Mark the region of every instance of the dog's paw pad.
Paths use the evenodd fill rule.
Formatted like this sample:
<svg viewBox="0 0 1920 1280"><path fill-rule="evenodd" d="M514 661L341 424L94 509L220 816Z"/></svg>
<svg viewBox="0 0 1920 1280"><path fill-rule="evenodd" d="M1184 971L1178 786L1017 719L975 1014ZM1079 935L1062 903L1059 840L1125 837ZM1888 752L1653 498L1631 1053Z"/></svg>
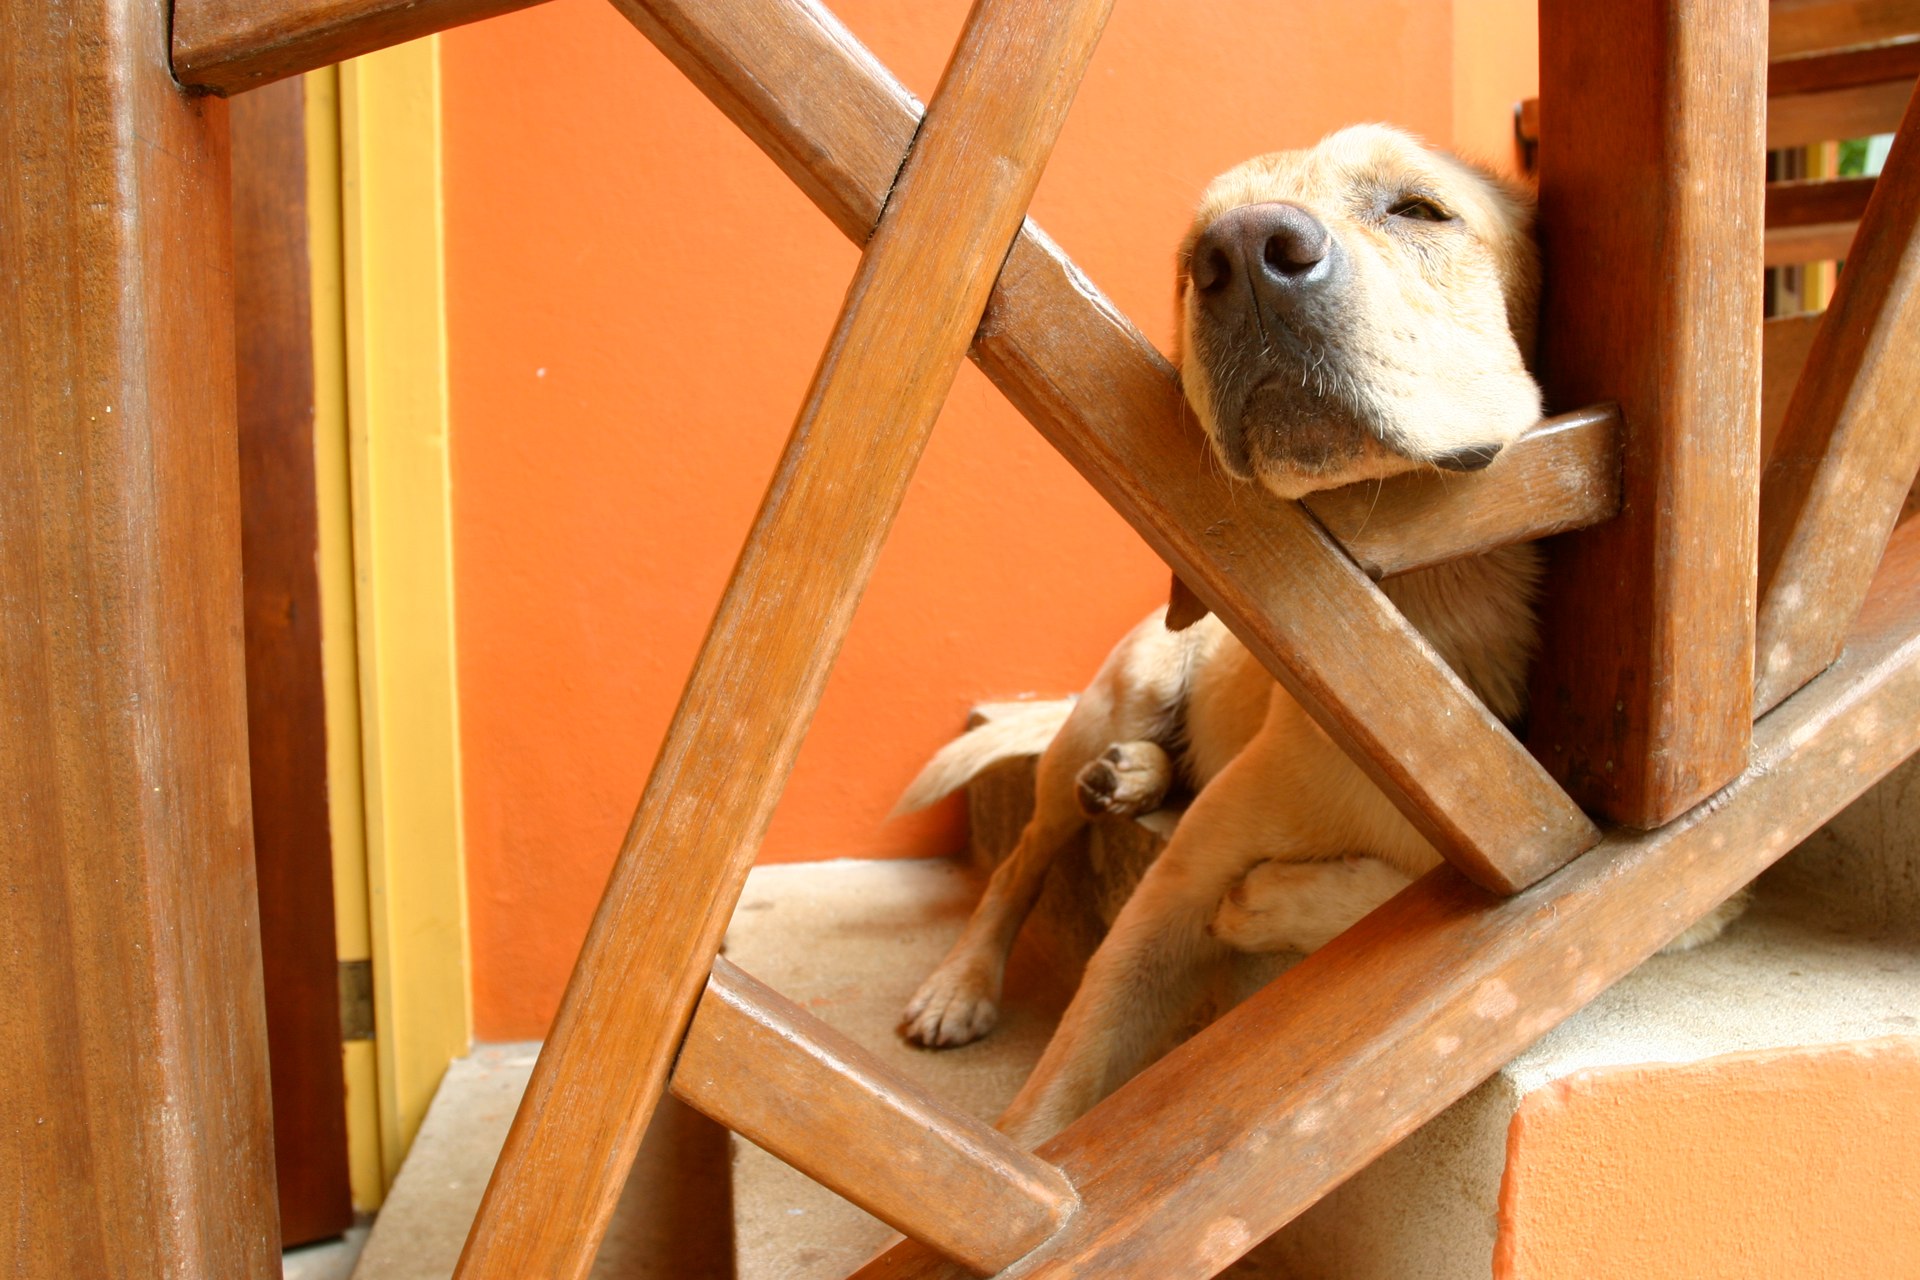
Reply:
<svg viewBox="0 0 1920 1280"><path fill-rule="evenodd" d="M1146 740L1112 744L1100 757L1084 766L1076 777L1076 798L1083 813L1090 817L1109 816L1131 817L1150 812L1161 805L1173 780L1173 763L1161 746Z"/></svg>
<svg viewBox="0 0 1920 1280"><path fill-rule="evenodd" d="M926 1048L949 1048L966 1044L985 1036L997 1022L997 1003L989 982L981 975L966 973L952 975L937 970L922 986L907 1006L898 1031L908 1041Z"/></svg>

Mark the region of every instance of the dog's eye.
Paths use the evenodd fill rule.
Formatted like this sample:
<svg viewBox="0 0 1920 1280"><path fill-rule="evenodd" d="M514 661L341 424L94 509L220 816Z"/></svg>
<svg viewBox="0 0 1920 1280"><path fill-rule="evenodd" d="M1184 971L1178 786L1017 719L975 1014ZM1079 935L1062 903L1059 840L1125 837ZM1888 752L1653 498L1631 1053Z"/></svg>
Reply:
<svg viewBox="0 0 1920 1280"><path fill-rule="evenodd" d="M1451 221L1453 216L1429 198L1418 196L1409 196L1403 198L1390 206L1386 212L1391 216L1402 217L1420 221L1441 222Z"/></svg>

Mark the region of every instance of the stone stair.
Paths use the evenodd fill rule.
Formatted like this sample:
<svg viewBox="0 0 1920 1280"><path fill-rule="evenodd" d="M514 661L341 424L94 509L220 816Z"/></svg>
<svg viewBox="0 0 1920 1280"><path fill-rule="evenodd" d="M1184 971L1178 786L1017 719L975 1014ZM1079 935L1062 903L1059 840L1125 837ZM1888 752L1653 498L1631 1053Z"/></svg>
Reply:
<svg viewBox="0 0 1920 1280"><path fill-rule="evenodd" d="M1312 1280L1476 1280L1484 1278L1920 1276L1920 1191L1912 1175L1920 1141L1920 810L1907 802L1920 772L1904 766L1761 879L1752 909L1713 945L1648 962L1227 1273ZM1001 764L969 789L974 845L962 860L814 863L756 868L727 937L726 955L954 1104L991 1119L1011 1097L1040 1051L1093 944L1178 815L1102 821L1058 863L1013 960L1000 1027L978 1044L936 1052L909 1048L893 1031L901 1006L960 930L988 868L1011 847L1030 803L1032 760ZM740 1280L805 1280L844 1276L892 1236L887 1227L748 1144L673 1106L655 1126L594 1274L599 1280L724 1277L729 1240ZM473 1070L455 1065L355 1274L362 1280L419 1280L447 1275L532 1056L524 1049L504 1051L517 1066L471 1098ZM449 1163L444 1135L457 1135L463 1154Z"/></svg>

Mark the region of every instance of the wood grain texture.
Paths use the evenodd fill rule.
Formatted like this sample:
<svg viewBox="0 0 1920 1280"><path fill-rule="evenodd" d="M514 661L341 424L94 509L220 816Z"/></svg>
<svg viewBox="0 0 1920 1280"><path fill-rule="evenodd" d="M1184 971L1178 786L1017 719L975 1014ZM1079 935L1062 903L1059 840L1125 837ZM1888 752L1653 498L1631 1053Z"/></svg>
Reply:
<svg viewBox="0 0 1920 1280"><path fill-rule="evenodd" d="M1034 424L1234 630L1438 848L1483 883L1505 891L1530 882L1590 846L1599 833L1299 506L1219 478L1165 359L1031 222L1010 252L974 347L974 359ZM769 8L738 0L615 0L617 6L809 191L849 235L870 224L890 178L888 143L912 135L914 102L824 9L798 1Z"/></svg>
<svg viewBox="0 0 1920 1280"><path fill-rule="evenodd" d="M0 1117L0 1166L9 1188L0 1273L34 1280L280 1276L248 787L225 105L182 93L166 73L166 0L72 0L0 7L0 450L0 846Z"/></svg>
<svg viewBox="0 0 1920 1280"><path fill-rule="evenodd" d="M1368 575L1376 580L1602 522L1618 513L1620 497L1618 412L1612 406L1598 406L1547 419L1506 449L1489 469L1469 474L1410 473L1381 482L1364 482L1307 496L1303 504Z"/></svg>
<svg viewBox="0 0 1920 1280"><path fill-rule="evenodd" d="M1833 661L1920 466L1920 370L1912 359L1920 329L1920 95L1915 96L1861 222L1861 232L1807 358L1764 475L1761 489L1755 703L1762 710L1775 704Z"/></svg>
<svg viewBox="0 0 1920 1280"><path fill-rule="evenodd" d="M1770 318L1764 323L1762 332L1763 370L1761 456L1763 466L1772 456L1787 409L1804 369L1812 343L1825 317L1825 312Z"/></svg>
<svg viewBox="0 0 1920 1280"><path fill-rule="evenodd" d="M1846 258L1860 218L1872 193L1875 179L1868 177L1773 182L1767 185L1765 211L1766 235L1763 262L1768 266Z"/></svg>
<svg viewBox="0 0 1920 1280"><path fill-rule="evenodd" d="M875 559L1030 198L1109 10L1110 0L982 0L973 10L854 280L792 434L699 656L462 1256L460 1277L584 1277L623 1180ZM598 1157L582 1170L582 1150Z"/></svg>
<svg viewBox="0 0 1920 1280"><path fill-rule="evenodd" d="M1839 260L1847 258L1859 226L1853 221L1825 223L1816 223L1768 229L1765 234L1762 264L1768 267Z"/></svg>
<svg viewBox="0 0 1920 1280"><path fill-rule="evenodd" d="M1920 73L1920 27L1902 39L1855 48L1839 49L1769 62L1768 92L1775 97L1915 79Z"/></svg>
<svg viewBox="0 0 1920 1280"><path fill-rule="evenodd" d="M231 106L235 343L250 773L273 1105L275 1159L283 1245L337 1236L354 1221L349 1185L327 766L327 736L321 640L310 264L307 239L307 165L303 85L291 80L239 99Z"/></svg>
<svg viewBox="0 0 1920 1280"><path fill-rule="evenodd" d="M1780 149L1891 132L1896 127L1916 81L1910 76L1892 81L1772 97L1768 99L1765 142L1768 149Z"/></svg>
<svg viewBox="0 0 1920 1280"><path fill-rule="evenodd" d="M1060 1173L984 1123L941 1103L863 1048L723 959L718 960L672 1073L674 1095L911 1237L983 1275L998 1271L1052 1235L1078 1204L1072 1188Z"/></svg>
<svg viewBox="0 0 1920 1280"><path fill-rule="evenodd" d="M1765 7L1760 1L1655 0L1624 7L1549 0L1541 8L1542 77L1540 227L1547 284L1541 327L1541 371L1550 406L1618 400L1625 422L1623 503L1620 518L1553 543L1543 617L1545 646L1532 683L1530 746L1584 806L1635 827L1655 828L1727 782L1744 767L1749 736L1760 377L1762 166Z"/></svg>
<svg viewBox="0 0 1920 1280"><path fill-rule="evenodd" d="M1920 32L1920 0L1771 0L1769 7L1769 54L1775 59L1881 43Z"/></svg>
<svg viewBox="0 0 1920 1280"><path fill-rule="evenodd" d="M1877 180L1871 177L1793 180L1768 183L1765 189L1765 225L1770 232L1774 229L1846 222L1859 222L1872 195Z"/></svg>
<svg viewBox="0 0 1920 1280"><path fill-rule="evenodd" d="M1213 1276L1594 997L1763 869L1920 746L1920 540L1909 525L1896 538L1842 659L1756 727L1752 764L1722 793L1655 833L1614 832L1587 857L1519 896L1494 899L1449 868L1437 869L1130 1083L1037 1152L1064 1170L1082 1195L1082 1207L1050 1241L999 1274L1002 1280L1135 1276L1187 1280ZM965 1273L914 1242L893 1247L857 1273L858 1280L957 1280Z"/></svg>
<svg viewBox="0 0 1920 1280"><path fill-rule="evenodd" d="M175 0L172 51L173 70L180 83L226 96L441 31L528 7L543 0Z"/></svg>

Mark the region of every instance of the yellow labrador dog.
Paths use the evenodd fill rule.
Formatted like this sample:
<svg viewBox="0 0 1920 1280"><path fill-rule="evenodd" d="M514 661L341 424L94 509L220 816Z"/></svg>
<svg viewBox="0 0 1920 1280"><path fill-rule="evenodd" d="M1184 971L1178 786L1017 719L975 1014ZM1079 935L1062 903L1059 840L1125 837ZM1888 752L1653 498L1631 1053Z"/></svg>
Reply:
<svg viewBox="0 0 1920 1280"><path fill-rule="evenodd" d="M1222 963L1234 952L1311 952L1440 861L1436 852L1215 618L1174 633L1157 612L1124 638L1067 715L1050 703L963 736L936 756L903 799L903 808L932 802L996 759L1045 747L1038 768L1035 812L956 945L907 1006L902 1033L927 1047L964 1044L992 1028L1007 954L1053 856L1095 813L1136 814L1154 809L1177 781L1197 792L1188 812L1111 927L1042 1060L1000 1124L1017 1139L1036 1144L1072 1121L1210 1015ZM1180 378L1224 468L1284 497L1421 468L1480 470L1540 417L1541 393L1529 373L1539 276L1527 194L1391 128L1364 125L1336 132L1309 150L1264 155L1227 172L1208 186L1180 253ZM1389 580L1383 590L1497 716L1519 716L1537 631L1532 602L1541 562L1532 546L1516 546ZM1717 920L1684 941L1702 941L1721 926Z"/></svg>

